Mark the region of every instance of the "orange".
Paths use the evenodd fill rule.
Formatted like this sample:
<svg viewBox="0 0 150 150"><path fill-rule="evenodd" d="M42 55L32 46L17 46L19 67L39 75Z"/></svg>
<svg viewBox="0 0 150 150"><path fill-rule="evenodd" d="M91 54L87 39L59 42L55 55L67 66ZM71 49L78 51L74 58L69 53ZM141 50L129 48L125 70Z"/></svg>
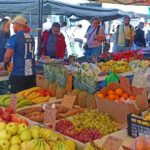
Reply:
<svg viewBox="0 0 150 150"><path fill-rule="evenodd" d="M123 90L120 88L118 88L115 90L115 94L119 96L121 96L123 94Z"/></svg>
<svg viewBox="0 0 150 150"><path fill-rule="evenodd" d="M112 94L108 96L109 100L115 100L116 98L117 97L113 94Z"/></svg>
<svg viewBox="0 0 150 150"><path fill-rule="evenodd" d="M129 96L127 93L124 93L120 96L126 100Z"/></svg>
<svg viewBox="0 0 150 150"><path fill-rule="evenodd" d="M135 100L136 98L136 97L132 95L128 98L131 100Z"/></svg>
<svg viewBox="0 0 150 150"><path fill-rule="evenodd" d="M119 99L119 96L117 95L115 95L115 100Z"/></svg>
<svg viewBox="0 0 150 150"><path fill-rule="evenodd" d="M113 95L114 93L114 91L112 90L108 90L107 95Z"/></svg>
<svg viewBox="0 0 150 150"><path fill-rule="evenodd" d="M96 95L100 98L104 98L104 96L101 92Z"/></svg>

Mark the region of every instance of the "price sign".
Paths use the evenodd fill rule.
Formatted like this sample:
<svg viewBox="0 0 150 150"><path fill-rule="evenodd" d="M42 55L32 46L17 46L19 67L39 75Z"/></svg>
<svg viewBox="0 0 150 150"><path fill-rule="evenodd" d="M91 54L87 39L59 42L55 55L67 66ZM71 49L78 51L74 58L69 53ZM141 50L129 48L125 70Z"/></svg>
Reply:
<svg viewBox="0 0 150 150"><path fill-rule="evenodd" d="M109 136L105 142L103 146L104 149L111 150L119 150L120 146L122 145L123 141L122 139L110 136Z"/></svg>
<svg viewBox="0 0 150 150"><path fill-rule="evenodd" d="M11 94L10 99L10 106L9 107L14 111L12 112L16 113L17 104L17 100L18 100L15 94Z"/></svg>
<svg viewBox="0 0 150 150"><path fill-rule="evenodd" d="M124 91L130 95L131 95L131 88L129 80L127 77L120 76L119 79L120 77L120 83Z"/></svg>
<svg viewBox="0 0 150 150"><path fill-rule="evenodd" d="M56 121L56 108L48 105L46 103L45 107L44 118L44 126L49 128L51 125L53 129L55 129Z"/></svg>
<svg viewBox="0 0 150 150"><path fill-rule="evenodd" d="M64 108L72 109L75 101L76 100L76 96L70 95L65 95L62 101L62 106L66 107Z"/></svg>

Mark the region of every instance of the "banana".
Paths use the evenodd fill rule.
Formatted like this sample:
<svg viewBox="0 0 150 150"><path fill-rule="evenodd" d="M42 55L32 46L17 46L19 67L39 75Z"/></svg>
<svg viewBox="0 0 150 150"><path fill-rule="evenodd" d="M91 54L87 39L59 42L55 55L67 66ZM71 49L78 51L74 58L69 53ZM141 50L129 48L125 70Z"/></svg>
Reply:
<svg viewBox="0 0 150 150"><path fill-rule="evenodd" d="M37 91L41 89L40 87L34 87L32 88L31 88L25 91L24 96L26 97L33 92Z"/></svg>
<svg viewBox="0 0 150 150"><path fill-rule="evenodd" d="M33 104L32 103L30 100L25 99L23 100L18 103L17 104L17 108L21 108L25 106L29 106Z"/></svg>
<svg viewBox="0 0 150 150"><path fill-rule="evenodd" d="M10 103L10 98L8 98L3 101L3 105L4 107L8 107Z"/></svg>
<svg viewBox="0 0 150 150"><path fill-rule="evenodd" d="M34 150L38 144L39 141L36 139L29 141L29 142L25 147L24 146L22 150Z"/></svg>
<svg viewBox="0 0 150 150"><path fill-rule="evenodd" d="M40 94L36 92L32 92L31 94L27 96L28 97L26 98L31 100L36 98L40 96Z"/></svg>
<svg viewBox="0 0 150 150"><path fill-rule="evenodd" d="M43 142L44 146L44 150L51 150L50 146L44 141Z"/></svg>
<svg viewBox="0 0 150 150"><path fill-rule="evenodd" d="M75 143L73 141L69 140L65 140L64 144L65 142L65 146L68 145L66 146L70 148L70 150L75 150Z"/></svg>
<svg viewBox="0 0 150 150"><path fill-rule="evenodd" d="M48 101L50 97L48 96L44 97L39 97L31 100L31 102L35 103L36 104L47 102L48 102Z"/></svg>
<svg viewBox="0 0 150 150"><path fill-rule="evenodd" d="M42 150L40 149L41 143L40 139L39 141L38 139L38 143L37 143L35 148L33 149L36 150ZM28 148L28 150L29 150L29 149Z"/></svg>
<svg viewBox="0 0 150 150"><path fill-rule="evenodd" d="M48 144L52 150L54 150L54 149L56 146L56 142L49 141Z"/></svg>
<svg viewBox="0 0 150 150"><path fill-rule="evenodd" d="M40 142L41 142L41 144L39 148L39 150L45 150L44 144L44 140L42 138Z"/></svg>
<svg viewBox="0 0 150 150"><path fill-rule="evenodd" d="M6 99L10 99L10 95L3 95L0 99L0 105L3 105L3 103Z"/></svg>

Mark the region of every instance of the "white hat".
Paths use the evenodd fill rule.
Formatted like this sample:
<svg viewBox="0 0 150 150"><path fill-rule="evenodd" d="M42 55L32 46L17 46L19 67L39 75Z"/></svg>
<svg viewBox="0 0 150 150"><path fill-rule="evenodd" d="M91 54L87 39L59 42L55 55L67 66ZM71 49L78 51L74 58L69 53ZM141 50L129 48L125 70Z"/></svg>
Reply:
<svg viewBox="0 0 150 150"><path fill-rule="evenodd" d="M16 16L12 21L13 24L16 23L26 26L27 26L27 20L22 16Z"/></svg>

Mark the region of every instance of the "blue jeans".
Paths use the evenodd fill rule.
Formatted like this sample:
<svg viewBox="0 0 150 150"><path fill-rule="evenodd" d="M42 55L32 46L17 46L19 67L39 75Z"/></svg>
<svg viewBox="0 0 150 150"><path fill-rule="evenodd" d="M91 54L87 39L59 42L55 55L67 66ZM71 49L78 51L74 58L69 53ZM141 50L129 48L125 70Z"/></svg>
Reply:
<svg viewBox="0 0 150 150"><path fill-rule="evenodd" d="M86 58L91 58L95 56L100 56L102 53L102 46L97 47L91 48L86 49L84 54Z"/></svg>

